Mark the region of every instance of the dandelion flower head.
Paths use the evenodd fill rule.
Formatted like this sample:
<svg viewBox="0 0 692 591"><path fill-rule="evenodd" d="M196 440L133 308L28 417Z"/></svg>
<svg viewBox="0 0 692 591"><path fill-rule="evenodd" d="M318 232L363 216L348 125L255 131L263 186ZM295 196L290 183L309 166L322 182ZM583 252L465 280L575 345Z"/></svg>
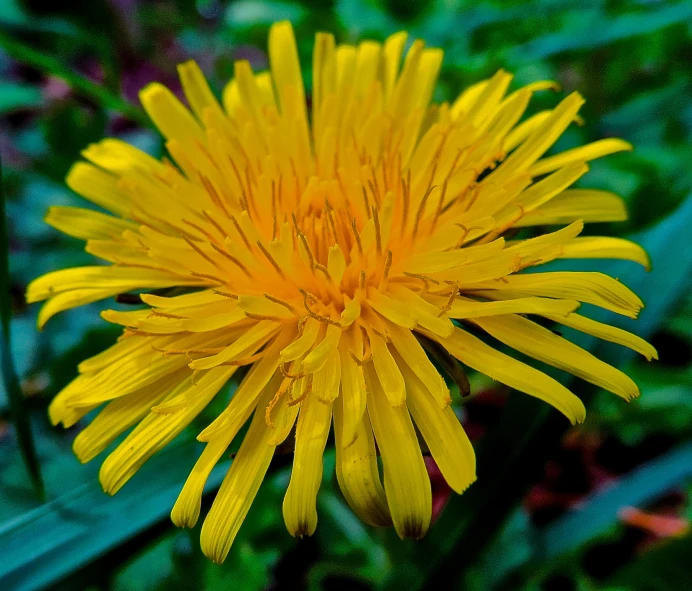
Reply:
<svg viewBox="0 0 692 591"><path fill-rule="evenodd" d="M430 103L443 54L415 40L403 57L407 34L397 33L381 44L337 45L331 34L318 34L314 45L311 102L308 109L292 27L284 21L270 28L268 47L270 71L255 73L246 61L235 62L234 76L218 102L194 61L178 66L187 107L161 84L152 83L140 92L142 105L166 141L167 157L156 159L118 139L107 139L86 148L66 179L69 187L106 212L74 207L51 207L46 220L60 231L86 241L86 251L107 263L55 271L36 279L27 289L29 302L47 300L39 314L39 326L60 311L132 291L141 295L142 309L105 311L102 318L124 328L116 345L79 364L79 375L51 402L51 420L70 427L95 408L101 411L75 439L74 452L83 463L102 453L119 435L131 431L103 462L99 477L105 491L114 494L155 454L191 423L238 371L246 372L226 407L197 437L205 445L173 508L172 520L189 528L198 520L205 481L247 421L250 425L201 529L201 549L215 561L223 562L278 447L290 436L295 440L293 467L282 507L286 528L295 536L312 535L317 525L316 497L322 480L324 451L333 425L337 482L352 510L369 525L393 525L401 537L422 538L431 523L431 488L418 437L419 433L450 487L460 494L475 480L474 451L451 406L450 389L430 357L451 358L506 385L548 402L575 424L586 415L582 401L552 377L498 350L499 343L587 380L628 400L639 394L632 379L542 325L543 319L630 347L651 359L657 352L639 337L577 313L582 302L635 318L643 302L618 280L597 272L540 272L536 267L558 258L621 258L648 264L645 252L633 242L610 237L579 237L584 223L624 220L623 200L607 191L568 188L588 170L587 161L632 147L620 139L606 139L546 157L546 153L577 116L584 99L573 92L552 109L523 117L533 93L555 87L542 81L509 92L512 76L504 71L463 91L453 103ZM510 229L551 225L559 228L530 239L509 240Z"/></svg>

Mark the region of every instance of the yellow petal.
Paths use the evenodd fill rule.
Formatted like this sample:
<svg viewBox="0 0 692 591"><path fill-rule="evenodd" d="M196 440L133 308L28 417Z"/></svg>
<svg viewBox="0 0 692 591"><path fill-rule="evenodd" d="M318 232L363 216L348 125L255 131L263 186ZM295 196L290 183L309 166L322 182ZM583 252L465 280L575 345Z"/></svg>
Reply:
<svg viewBox="0 0 692 591"><path fill-rule="evenodd" d="M162 308L170 310L176 308L180 311L185 310L186 312L190 310L196 309L201 306L217 303L225 298L217 293L210 289L204 290L172 297L165 297L152 294L141 294L142 301L153 307Z"/></svg>
<svg viewBox="0 0 692 591"><path fill-rule="evenodd" d="M273 393L267 389L261 401L242 444L217 494L211 509L205 519L201 533L201 547L205 555L218 564L224 561L243 521L255 497L273 456L275 447L269 443L275 432L266 424L264 408L273 399ZM285 395L274 408L272 413L276 420L281 421L283 415L287 410Z"/></svg>
<svg viewBox="0 0 692 591"><path fill-rule="evenodd" d="M158 402L178 384L186 378L189 372L178 372L169 375L155 383L111 402L99 413L89 425L78 434L73 443L73 450L80 462L86 463L103 451L119 435L138 422L148 414L152 406Z"/></svg>
<svg viewBox="0 0 692 591"><path fill-rule="evenodd" d="M392 341L393 346L403 362L422 382L433 398L441 408L448 406L451 401L449 390L442 377L431 362L419 342L410 330L391 324L386 327ZM403 372L406 368L399 364L399 368Z"/></svg>
<svg viewBox="0 0 692 591"><path fill-rule="evenodd" d="M78 375L61 390L52 400L48 408L48 413L50 421L53 426L57 426L63 419L68 411L67 402L72 397L74 392L81 391L85 384L88 383L88 376Z"/></svg>
<svg viewBox="0 0 692 591"><path fill-rule="evenodd" d="M329 325L326 330L325 338L305 357L302 366L304 373L312 373L320 369L326 363L328 358L337 347L342 334L342 330L339 326Z"/></svg>
<svg viewBox="0 0 692 591"><path fill-rule="evenodd" d="M622 151L631 151L633 148L630 143L620 139L614 138L607 138L584 145L541 160L530 167L529 172L534 176L541 175L559 168L574 162L585 162L611 154Z"/></svg>
<svg viewBox="0 0 692 591"><path fill-rule="evenodd" d="M453 331L454 326L450 320L445 316L441 314L441 309L410 290L400 285L392 284L389 289L390 293L399 301L403 302L409 306L412 314L421 326L434 333L443 336L450 336Z"/></svg>
<svg viewBox="0 0 692 591"><path fill-rule="evenodd" d="M440 408L430 396L426 385L405 366L403 370L407 385L408 399L408 408L436 463L450 487L457 493L463 493L476 479L476 464L474 450L451 406Z"/></svg>
<svg viewBox="0 0 692 591"><path fill-rule="evenodd" d="M387 106L395 119L404 118L409 111L411 106L415 104L415 97L414 93L417 88L417 82L420 75L420 66L424 45L421 40L415 40L411 46L405 58L401 73L396 82L392 94L391 103Z"/></svg>
<svg viewBox="0 0 692 591"><path fill-rule="evenodd" d="M188 528L193 528L199 517L203 490L209 475L228 447L228 443L225 438L219 437L206 444L204 449L187 478L184 486L171 511L171 519L177 527Z"/></svg>
<svg viewBox="0 0 692 591"><path fill-rule="evenodd" d="M298 413L300 405L295 402L299 401L307 396L311 387L311 383L306 376L295 381L290 388L288 395L282 395L287 403L286 408L282 411L270 413L271 420L270 427L272 434L269 440L269 445L277 446L284 442L293 429Z"/></svg>
<svg viewBox="0 0 692 591"><path fill-rule="evenodd" d="M395 528L400 538L420 539L425 535L430 523L432 507L431 485L408 409L404 406L394 407L388 401L382 389L372 364L366 364L365 371L368 390L368 411L379 450L381 454L384 472L384 482L387 501Z"/></svg>
<svg viewBox="0 0 692 591"><path fill-rule="evenodd" d="M612 277L596 272L546 272L505 276L502 282L487 282L474 284L473 288L480 295L487 295L493 299L493 292L484 290L497 290L500 298L504 299L503 294L513 297L522 296L543 296L575 300L595 305L629 317L635 318L643 306L642 302L632 291Z"/></svg>
<svg viewBox="0 0 692 591"><path fill-rule="evenodd" d="M450 353L464 364L504 384L548 402L568 418L573 424L584 421L586 410L581 400L556 381L545 374L498 351L477 338L457 327L453 336L448 338L437 338L438 342Z"/></svg>
<svg viewBox="0 0 692 591"><path fill-rule="evenodd" d="M257 80L249 63L245 60L239 60L234 63L234 77L243 106L250 112L253 122L263 138L265 134L265 128L264 119L260 112L263 105L262 94L257 84Z"/></svg>
<svg viewBox="0 0 692 591"><path fill-rule="evenodd" d="M106 289L81 289L58 294L50 298L42 307L37 318L37 326L39 330L43 328L49 319L60 312L107 298L122 292L121 288L110 288ZM27 301L29 301L29 292L27 292Z"/></svg>
<svg viewBox="0 0 692 591"><path fill-rule="evenodd" d="M199 284L201 280L190 277L190 280L176 274L152 269L103 266L87 266L64 269L48 273L32 281L27 288L27 301L31 303L43 300L61 293L76 290L99 292L105 290L109 290L113 293L124 292L139 288L158 288L185 285Z"/></svg>
<svg viewBox="0 0 692 591"><path fill-rule="evenodd" d="M246 353L248 349L256 346L260 343L265 341L280 328L280 324L273 321L262 320L256 323L253 327L248 329L242 336L218 354L193 361L188 365L193 369L208 369L212 368L239 357Z"/></svg>
<svg viewBox="0 0 692 591"><path fill-rule="evenodd" d="M329 247L327 269L335 284L339 285L342 279L346 266L346 262L341 248L337 245Z"/></svg>
<svg viewBox="0 0 692 591"><path fill-rule="evenodd" d="M206 373L194 384L188 379L168 395L173 396L188 388L195 388L196 395L189 406L179 413L168 415L150 413L106 459L101 467L99 477L105 492L115 494L137 471L149 458L173 440L206 406L238 368L216 368Z"/></svg>
<svg viewBox="0 0 692 591"><path fill-rule="evenodd" d="M356 68L355 77L356 85L354 90L358 96L363 96L374 81L378 73L378 68L380 64L380 55L381 47L379 43L365 39L358 44L356 56Z"/></svg>
<svg viewBox="0 0 692 591"><path fill-rule="evenodd" d="M462 265L467 264L484 261L496 255L502 251L505 246L505 241L502 237L496 240L479 246L474 246L442 252L422 253L418 255L414 255L407 264L407 271L414 273L419 273L427 275L456 268Z"/></svg>
<svg viewBox="0 0 692 591"><path fill-rule="evenodd" d="M233 117L236 111L242 104L237 81L233 79L227 83L222 92L222 100L224 108L228 116Z"/></svg>
<svg viewBox="0 0 692 591"><path fill-rule="evenodd" d="M225 117L217 100L213 94L204 75L196 62L190 60L178 65L178 71L183 89L189 104L199 121L204 121L205 110L211 110L215 112L215 116L224 119Z"/></svg>
<svg viewBox="0 0 692 591"><path fill-rule="evenodd" d="M65 428L67 428L74 425L93 409L99 406L99 404L76 408L69 405L72 398L89 384L89 376L80 375L75 378L57 394L49 406L48 413L51 422L54 426L61 422Z"/></svg>
<svg viewBox="0 0 692 591"><path fill-rule="evenodd" d="M525 318L514 315L508 315L475 319L475 322L489 334L518 351L582 378L594 384L629 400L639 395L639 390L632 380L624 373L598 359L590 353L547 329Z"/></svg>
<svg viewBox="0 0 692 591"><path fill-rule="evenodd" d="M265 71L259 72L255 75L257 89L263 105L275 107L276 106L272 80L270 71Z"/></svg>
<svg viewBox="0 0 692 591"><path fill-rule="evenodd" d="M344 298L345 300L344 309L341 315L341 324L344 328L349 326L361 315L361 307L359 298L355 297L352 299L345 295Z"/></svg>
<svg viewBox="0 0 692 591"><path fill-rule="evenodd" d="M605 191L582 189L569 189L556 196L533 211L528 212L514 224L515 228L536 225L563 224L580 219L585 223L596 222L623 221L627 219L627 213L623 199L613 193Z"/></svg>
<svg viewBox="0 0 692 591"><path fill-rule="evenodd" d="M74 191L94 203L116 214L124 217L130 212L131 206L130 198L118 187L118 177L84 162L77 162L70 170L66 178L66 184Z"/></svg>
<svg viewBox="0 0 692 591"><path fill-rule="evenodd" d="M488 121L485 128L488 134L492 134L495 137L503 137L514 127L524 113L531 97L531 90L526 87L509 95L502 101L492 117Z"/></svg>
<svg viewBox="0 0 692 591"><path fill-rule="evenodd" d="M136 339L128 338L117 341L114 345L83 361L78 366L79 373L89 373L98 371L122 359L131 355L137 355L140 350L145 349L150 349L153 343L144 339Z"/></svg>
<svg viewBox="0 0 692 591"><path fill-rule="evenodd" d="M234 423L218 433L209 441L189 475L179 495L171 512L171 519L179 527L192 527L196 524L200 513L202 497L208 477L254 409L253 405L244 410ZM258 413L262 414L269 399L275 394L284 377L277 371L266 386L262 405L260 405Z"/></svg>
<svg viewBox="0 0 692 591"><path fill-rule="evenodd" d="M463 116L463 120L473 123L477 128L495 110L504 96L513 76L500 69L492 78L490 78L477 98L470 103Z"/></svg>
<svg viewBox="0 0 692 591"><path fill-rule="evenodd" d="M107 367L91 378L89 384L80 392L75 393L69 402L68 406L79 407L100 403L126 395L140 388L153 383L171 373L185 368L189 361L185 355L176 355L166 356L162 351L170 348L182 350L195 349L204 346L218 346L224 339L224 335L217 333L213 339L205 335L180 333L184 336L177 335L156 340L150 339L148 345L135 356L124 357Z"/></svg>
<svg viewBox="0 0 692 591"><path fill-rule="evenodd" d="M206 138L204 132L192 115L173 94L170 90L158 82L153 82L140 91L139 96L143 107L158 129L166 139L176 139L193 145L197 144L206 145Z"/></svg>
<svg viewBox="0 0 692 591"><path fill-rule="evenodd" d="M85 240L94 239L111 239L119 236L126 230L134 231L137 227L135 224L91 210L73 207L51 206L45 218L46 222L62 232L71 236Z"/></svg>
<svg viewBox="0 0 692 591"><path fill-rule="evenodd" d="M406 305L379 292L371 291L366 301L372 308L384 317L394 323L410 329L414 328L418 323Z"/></svg>
<svg viewBox="0 0 692 591"><path fill-rule="evenodd" d="M355 437L346 442L344 438L344 415L343 408L344 396L340 396L334 403L334 424L337 480L347 502L359 518L370 525L377 526L391 525L392 521L380 478L373 434L369 418L366 412L355 428Z"/></svg>
<svg viewBox="0 0 692 591"><path fill-rule="evenodd" d="M373 331L368 331L369 340L372 353L372 360L379 383L390 404L394 406L400 406L404 404L406 399L406 389L403 377L384 339Z"/></svg>
<svg viewBox="0 0 692 591"><path fill-rule="evenodd" d="M399 71L402 53L408 35L402 31L389 36L386 40L383 46L382 57L383 69L382 67L383 90L386 98L389 96L394 86Z"/></svg>
<svg viewBox="0 0 692 591"><path fill-rule="evenodd" d="M316 498L322 480L323 466L323 454L331 424L332 404L323 402L314 395L308 395L307 399L302 402L295 435L296 441L294 460L289 484L283 503L283 514L287 529L293 536L300 537L313 534L317 525Z"/></svg>
<svg viewBox="0 0 692 591"><path fill-rule="evenodd" d="M336 80L335 40L333 34L319 32L316 34L313 55L313 65L312 69L313 79L312 101L313 117L313 131L315 139L321 137L322 126L321 121L321 111L326 97L335 90Z"/></svg>
<svg viewBox="0 0 692 591"><path fill-rule="evenodd" d="M435 85L443 59L443 50L436 48L428 48L423 51L421 56L418 75L414 93L415 99L413 103L414 107L424 108L428 107Z"/></svg>
<svg viewBox="0 0 692 591"><path fill-rule="evenodd" d="M650 260L645 250L634 242L624 239L612 237L589 236L576 238L562 245L558 258L596 258L629 260L640 263L645 269L650 270Z"/></svg>
<svg viewBox="0 0 692 591"><path fill-rule="evenodd" d="M271 66L271 74L274 81L282 112L284 113L291 102L291 94L295 93L295 97L297 114L302 120L307 121L306 104L303 83L295 39L291 23L286 20L272 25L269 32L269 58Z"/></svg>
<svg viewBox="0 0 692 591"><path fill-rule="evenodd" d="M228 432L240 427L247 419L257 403L258 398L277 371L280 361L279 352L295 334L287 330L279 333L275 339L266 347L266 351L261 360L253 365L233 395L229 404L210 425L197 436L198 441L208 442L217 437L223 432Z"/></svg>
<svg viewBox="0 0 692 591"><path fill-rule="evenodd" d="M334 349L330 354L325 363L314 375L313 390L320 400L331 403L338 396L340 387L341 377L341 363L338 349Z"/></svg>
<svg viewBox="0 0 692 591"><path fill-rule="evenodd" d="M530 259L534 257L543 258L553 258L550 252L556 248L560 248L578 235L583 229L583 223L579 220L562 229L533 238L517 242L507 246L506 253L512 253L517 255L524 259Z"/></svg>
<svg viewBox="0 0 692 591"><path fill-rule="evenodd" d="M559 169L543 179L533 184L527 189L520 194L513 204L515 208L517 204L522 207L522 213L526 211L529 212L538 208L569 187L588 171L588 166L583 163L573 163ZM499 214L496 217L501 220L508 216L516 217L515 211L505 215Z"/></svg>
<svg viewBox="0 0 692 591"><path fill-rule="evenodd" d="M366 390L362 367L358 365L351 355L351 351L357 356L362 356L362 347L357 347L353 344L349 343L349 339L343 339L339 351L341 366L341 397L343 401L342 423L343 427L343 442L346 447L353 442L357 435L357 431L366 409Z"/></svg>
<svg viewBox="0 0 692 591"><path fill-rule="evenodd" d="M301 357L313 346L319 332L320 323L310 318L305 325L302 334L281 352L281 358L282 362L287 363L295 360Z"/></svg>
<svg viewBox="0 0 692 591"><path fill-rule="evenodd" d="M453 103L450 109L450 112L453 118L458 118L464 114L468 109L470 105L474 103L487 86L490 79L488 79L472 85L465 89Z"/></svg>
<svg viewBox="0 0 692 591"><path fill-rule="evenodd" d="M546 110L533 115L517 126L506 136L503 145L505 151L509 152L515 148L534 132L537 128L545 122L552 111Z"/></svg>
<svg viewBox="0 0 692 591"><path fill-rule="evenodd" d="M656 349L645 340L625 330L608 325L574 313L563 316L557 316L549 314L543 314L548 318L563 325L607 341L616 343L627 347L642 354L647 360L658 359L658 355Z"/></svg>
<svg viewBox="0 0 692 591"><path fill-rule="evenodd" d="M97 166L117 176L130 175L145 177L152 175L160 176L171 172L164 164L155 158L124 141L114 138L105 138L98 142L90 145L82 151L82 156Z"/></svg>
<svg viewBox="0 0 692 591"><path fill-rule="evenodd" d="M271 301L266 298L261 296L245 295L240 295L237 300L237 304L243 311L260 316L266 316L281 319L292 319L296 315L286 307Z"/></svg>
<svg viewBox="0 0 692 591"><path fill-rule="evenodd" d="M531 134L510 156L499 165L497 169L488 175L484 182L490 183L492 182L499 183L506 180L513 174L528 168L551 147L573 120L584 101L576 91L564 99Z"/></svg>
<svg viewBox="0 0 692 591"><path fill-rule="evenodd" d="M577 309L580 304L574 300L563 300L535 297L527 297L500 301L488 302L474 301L467 299L457 298L453 303L447 315L451 318L472 318L512 313L549 315L547 314L565 315Z"/></svg>

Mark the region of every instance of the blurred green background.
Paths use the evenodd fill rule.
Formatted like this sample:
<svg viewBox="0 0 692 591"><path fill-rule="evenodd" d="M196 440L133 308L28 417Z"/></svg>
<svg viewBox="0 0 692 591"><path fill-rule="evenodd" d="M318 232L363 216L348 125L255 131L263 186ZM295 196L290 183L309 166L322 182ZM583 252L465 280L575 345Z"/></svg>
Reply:
<svg viewBox="0 0 692 591"><path fill-rule="evenodd" d="M2 316L13 341L3 340L3 382L0 386L0 590L43 589L111 589L122 591L165 589L390 589L459 588L475 590L660 590L692 588L692 364L692 2L653 0L383 0L288 1L228 0L0 0L0 141L7 234L0 243L0 260L9 261L9 283L2 275ZM51 428L45 412L50 398L75 375L77 363L112 343L117 333L97 316L112 301L64 313L39 333L35 329L36 306L27 307L22 298L27 283L42 272L90 262L79 241L60 235L41 221L50 204L84 205L63 184L64 175L86 145L105 136L118 136L158 156L163 147L137 104L137 89L156 79L179 91L174 66L191 57L197 60L217 92L229 78L234 59L249 59L256 70L266 67L265 41L270 23L289 18L295 26L307 87L314 32L329 29L343 42L385 37L401 28L446 52L435 100L452 100L461 89L503 68L515 73L515 86L542 79L559 80L565 92L578 90L587 97L584 127L572 126L556 149L617 135L633 143L636 151L596 161L582 184L619 192L628 202L630 221L588 228L587 232L632 236L649 250L654 270L647 274L633 263L596 262L587 266L615 275L636 290L647 305L638 322L601 316L650 339L659 349L661 361L650 365L623 350L574 336L579 343L633 375L643 396L630 404L574 381L569 385L589 402L587 423L570 430L557 412L526 396L510 393L479 376L472 376L473 396L457 408L478 453L479 479L463 497L451 496L431 463L436 521L423 542L399 541L393 533L364 526L351 513L336 487L331 452L326 455L317 534L297 542L285 532L280 509L290 470L290 455L276 459L224 566L213 565L199 552L198 531L175 530L167 514L202 446L193 437L217 410L212 408L186 433L153 460L113 499L100 492L97 462L82 467L69 449L80 424L64 432ZM555 106L559 95L541 92L531 109ZM224 464L210 478L206 507L228 464Z"/></svg>

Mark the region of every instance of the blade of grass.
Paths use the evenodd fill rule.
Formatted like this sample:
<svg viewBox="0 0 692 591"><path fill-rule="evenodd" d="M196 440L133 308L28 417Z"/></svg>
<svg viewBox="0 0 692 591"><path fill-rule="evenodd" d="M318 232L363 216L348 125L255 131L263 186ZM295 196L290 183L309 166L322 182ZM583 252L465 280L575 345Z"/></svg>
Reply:
<svg viewBox="0 0 692 591"><path fill-rule="evenodd" d="M9 238L2 178L2 160L0 155L0 285L4 286L0 291L0 318L2 329L0 339L0 367L11 410L17 437L22 456L36 493L42 500L45 496L45 491L39 463L31 431L29 415L14 366L11 349L11 321L12 309L10 289L9 254Z"/></svg>
<svg viewBox="0 0 692 591"><path fill-rule="evenodd" d="M158 524L169 524L168 515L192 466L199 456L201 444L193 440L171 445L152 458L134 480L111 498L103 492L97 478L98 466L81 466L76 470L69 467L53 472L53 478L48 478L49 491L53 492L57 488L56 479L68 477L75 480L84 479L84 483L71 489L63 484L63 494L52 494L49 502L17 514L4 522L0 521L0 546L3 550L0 566L0 589L34 591L48 588L107 553L115 551L132 539ZM204 491L216 490L229 467L229 461L223 461L213 469ZM60 458L53 459L60 465Z"/></svg>
<svg viewBox="0 0 692 591"><path fill-rule="evenodd" d="M113 93L104 86L96 83L80 75L53 57L44 54L12 38L0 31L0 45L11 57L20 62L28 64L42 71L61 78L70 86L74 92L106 109L112 110L120 113L132 121L144 127L151 127L152 123L142 109L132 104L123 98Z"/></svg>

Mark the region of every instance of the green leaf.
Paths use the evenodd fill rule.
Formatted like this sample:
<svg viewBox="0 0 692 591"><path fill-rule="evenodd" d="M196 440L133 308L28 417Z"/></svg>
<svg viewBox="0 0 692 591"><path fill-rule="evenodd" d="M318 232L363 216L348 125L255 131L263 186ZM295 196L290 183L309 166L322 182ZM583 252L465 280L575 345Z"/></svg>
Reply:
<svg viewBox="0 0 692 591"><path fill-rule="evenodd" d="M0 158L0 285L5 286L0 289L0 321L1 325L0 346L0 370L2 374L4 389L9 400L20 451L36 493L39 497L43 497L44 491L39 461L37 457L25 402L12 357L11 336L12 305L10 290L11 283L9 269L9 238L2 178L2 162Z"/></svg>
<svg viewBox="0 0 692 591"><path fill-rule="evenodd" d="M0 562L0 588L29 590L45 588L131 538L153 524L166 519L182 486L199 454L202 445L193 440L170 446L152 458L126 487L113 497L106 496L97 481L97 465L81 466L67 453L56 453L50 470L46 470L46 483L50 498L48 503L19 511L25 500L17 497L18 491L8 484L0 492L0 506L4 509L0 523L0 545L3 549L3 558ZM212 490L220 485L229 463L223 461L211 474L205 490ZM11 502L11 514L7 514ZM2 474L7 475L7 467Z"/></svg>

